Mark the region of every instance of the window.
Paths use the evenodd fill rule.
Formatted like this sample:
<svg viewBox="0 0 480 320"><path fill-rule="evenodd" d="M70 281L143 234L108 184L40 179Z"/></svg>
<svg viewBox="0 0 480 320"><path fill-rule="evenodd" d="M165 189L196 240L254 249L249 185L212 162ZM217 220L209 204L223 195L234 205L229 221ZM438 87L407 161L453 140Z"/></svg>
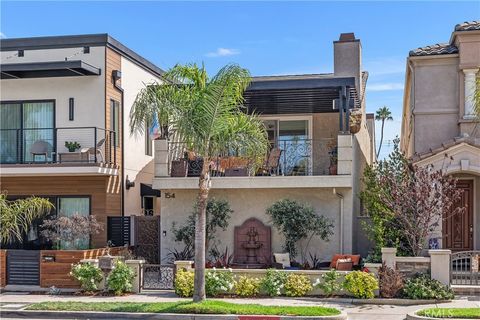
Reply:
<svg viewBox="0 0 480 320"><path fill-rule="evenodd" d="M152 141L150 133L150 124L146 124L145 133L145 155L152 156Z"/></svg>
<svg viewBox="0 0 480 320"><path fill-rule="evenodd" d="M114 141L114 147L118 147L119 145L120 133L119 127L120 129L120 107L119 102L112 99L111 101L110 99L110 128L114 133L115 138Z"/></svg>
<svg viewBox="0 0 480 320"><path fill-rule="evenodd" d="M57 217L70 217L77 214L84 216L90 216L90 197L62 197L57 197ZM74 241L74 243L63 241L59 244L60 249L89 249L90 237L87 233L84 238L81 238Z"/></svg>
<svg viewBox="0 0 480 320"><path fill-rule="evenodd" d="M152 196L143 196L142 199L142 204L145 217L146 216L153 216L154 210L154 197Z"/></svg>

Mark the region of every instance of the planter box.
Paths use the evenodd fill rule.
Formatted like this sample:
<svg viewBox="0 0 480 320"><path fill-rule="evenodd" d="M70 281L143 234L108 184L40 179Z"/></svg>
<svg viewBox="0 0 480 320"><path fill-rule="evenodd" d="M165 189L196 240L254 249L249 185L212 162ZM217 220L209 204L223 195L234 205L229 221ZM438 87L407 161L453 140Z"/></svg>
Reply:
<svg viewBox="0 0 480 320"><path fill-rule="evenodd" d="M173 160L171 163L171 177L186 177L187 175L187 161L185 160Z"/></svg>

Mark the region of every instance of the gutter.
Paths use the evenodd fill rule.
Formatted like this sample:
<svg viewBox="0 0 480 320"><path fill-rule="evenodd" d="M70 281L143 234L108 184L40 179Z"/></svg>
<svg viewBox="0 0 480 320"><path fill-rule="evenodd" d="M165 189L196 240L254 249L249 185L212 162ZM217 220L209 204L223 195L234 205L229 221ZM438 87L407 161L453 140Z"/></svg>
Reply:
<svg viewBox="0 0 480 320"><path fill-rule="evenodd" d="M121 113L122 117L121 122L121 148L122 152L121 169L121 217L125 216L125 208L124 204L125 200L125 192L124 187L125 181L125 167L124 163L125 163L124 134L124 89L116 83L121 79L121 72L118 70L113 70L112 73L113 85L117 91L119 91L121 95Z"/></svg>

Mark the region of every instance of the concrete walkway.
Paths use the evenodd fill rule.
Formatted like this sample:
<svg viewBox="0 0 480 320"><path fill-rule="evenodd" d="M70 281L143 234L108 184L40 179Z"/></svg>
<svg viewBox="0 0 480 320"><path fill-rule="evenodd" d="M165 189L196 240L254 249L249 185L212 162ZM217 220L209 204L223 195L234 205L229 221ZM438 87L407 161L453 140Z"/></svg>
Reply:
<svg viewBox="0 0 480 320"><path fill-rule="evenodd" d="M480 296L474 297L462 297L449 303L436 304L417 306L368 305L357 305L336 301L332 299L306 298L290 298L282 297L274 298L240 299L226 298L221 300L234 303L245 304L280 305L303 306L323 306L334 307L347 312L349 319L354 320L358 319L367 320L398 320L405 319L406 314L422 308L435 307L476 307L480 308ZM186 301L190 300L179 298L170 291L161 292L157 291L119 297L64 296L36 295L8 292L0 294L0 308L6 310L18 310L32 303L51 301L69 301L92 302L163 302Z"/></svg>

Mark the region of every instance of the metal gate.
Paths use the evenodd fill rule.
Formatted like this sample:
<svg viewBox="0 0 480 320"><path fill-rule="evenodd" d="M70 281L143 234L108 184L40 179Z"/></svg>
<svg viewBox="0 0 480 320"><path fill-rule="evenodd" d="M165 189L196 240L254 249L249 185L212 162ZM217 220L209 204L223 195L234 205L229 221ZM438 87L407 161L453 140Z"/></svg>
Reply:
<svg viewBox="0 0 480 320"><path fill-rule="evenodd" d="M160 216L133 216L134 220L134 230L135 228L134 237L135 238L134 245L134 252L136 256L145 259L147 263L154 264L160 264Z"/></svg>
<svg viewBox="0 0 480 320"><path fill-rule="evenodd" d="M36 250L7 250L7 285L40 285L40 251Z"/></svg>
<svg viewBox="0 0 480 320"><path fill-rule="evenodd" d="M175 266L173 265L147 264L144 264L142 268L141 290L162 290L173 289L174 287Z"/></svg>
<svg viewBox="0 0 480 320"><path fill-rule="evenodd" d="M480 285L480 251L465 251L463 252L456 252L451 255L451 285L471 285L473 286Z"/></svg>

